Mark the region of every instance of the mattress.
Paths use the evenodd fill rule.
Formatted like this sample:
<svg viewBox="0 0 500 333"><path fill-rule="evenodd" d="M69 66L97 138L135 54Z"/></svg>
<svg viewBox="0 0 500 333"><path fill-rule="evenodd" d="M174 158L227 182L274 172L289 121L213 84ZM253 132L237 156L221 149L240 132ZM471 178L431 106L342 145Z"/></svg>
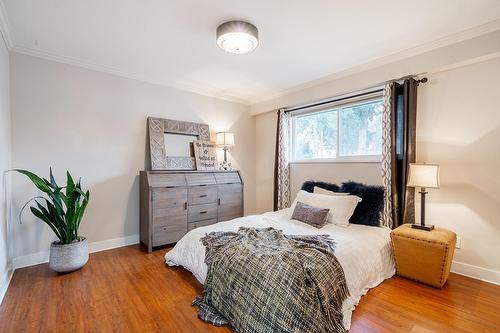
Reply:
<svg viewBox="0 0 500 333"><path fill-rule="evenodd" d="M313 235L328 234L336 243L335 254L344 271L350 295L344 302L342 308L346 330L350 328L352 312L362 296L366 294L369 289L374 287L394 275L395 269L390 242L390 229L385 227L378 227L350 224L346 227L329 224L320 229L311 226L302 222L290 219L291 213L288 208L280 211L248 216L195 229L189 232L165 255L166 263L171 266L182 266L192 272L199 282L203 284L207 274L207 267L204 262L205 254L205 249L200 240L205 234L215 231L237 231L240 226L258 228L271 227L282 230L284 234L293 235Z"/></svg>

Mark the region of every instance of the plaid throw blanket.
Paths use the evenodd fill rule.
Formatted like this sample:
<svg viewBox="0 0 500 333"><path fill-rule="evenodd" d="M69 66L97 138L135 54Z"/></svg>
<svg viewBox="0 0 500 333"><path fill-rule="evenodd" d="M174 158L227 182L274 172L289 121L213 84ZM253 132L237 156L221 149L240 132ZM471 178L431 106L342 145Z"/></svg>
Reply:
<svg viewBox="0 0 500 333"><path fill-rule="evenodd" d="M201 239L206 248L206 262L208 270L203 297L195 298L193 305L198 307L198 313L201 319L218 326L230 324L236 333L275 332L320 333L345 332L342 321L342 303L348 295L348 291L343 270L334 254L334 242L326 236L291 236L283 235L282 231L271 228L262 229L248 228L240 228L238 232L212 232Z"/></svg>

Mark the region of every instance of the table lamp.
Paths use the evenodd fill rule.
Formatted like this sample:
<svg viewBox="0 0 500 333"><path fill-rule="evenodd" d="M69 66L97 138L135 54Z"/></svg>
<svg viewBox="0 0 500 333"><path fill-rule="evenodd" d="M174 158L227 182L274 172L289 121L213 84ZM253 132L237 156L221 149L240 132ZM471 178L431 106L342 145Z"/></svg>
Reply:
<svg viewBox="0 0 500 333"><path fill-rule="evenodd" d="M224 160L220 165L221 169L226 170L231 170L231 163L228 163L227 158L227 151L230 147L234 146L234 133L226 132L220 132L216 133L216 143L218 147L222 147L222 148L224 152Z"/></svg>
<svg viewBox="0 0 500 333"><path fill-rule="evenodd" d="M409 163L409 173L407 185L409 187L420 187L421 189L419 193L421 194L421 224L412 224L411 227L417 229L428 231L434 230L434 225L425 225L425 197L428 192L425 190L428 188L439 188L439 165L435 164L429 164Z"/></svg>

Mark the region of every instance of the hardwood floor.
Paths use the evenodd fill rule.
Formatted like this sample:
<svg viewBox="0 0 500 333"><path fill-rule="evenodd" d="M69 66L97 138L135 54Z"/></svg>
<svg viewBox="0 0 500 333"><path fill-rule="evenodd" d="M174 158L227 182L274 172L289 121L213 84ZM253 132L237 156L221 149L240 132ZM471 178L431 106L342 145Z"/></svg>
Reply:
<svg viewBox="0 0 500 333"><path fill-rule="evenodd" d="M0 332L206 332L231 332L227 327L217 328L198 319L195 308L190 306L192 300L202 292L202 287L189 272L181 268L166 267L163 261L164 250L158 250L149 255L139 245L121 248L92 254L87 266L77 272L61 275L52 272L46 264L16 270L4 300L0 307ZM386 332L414 332L418 333L439 332L500 332L500 286L452 274L448 282L442 290L432 288L397 277L391 278L369 292L363 298L353 314L351 333Z"/></svg>

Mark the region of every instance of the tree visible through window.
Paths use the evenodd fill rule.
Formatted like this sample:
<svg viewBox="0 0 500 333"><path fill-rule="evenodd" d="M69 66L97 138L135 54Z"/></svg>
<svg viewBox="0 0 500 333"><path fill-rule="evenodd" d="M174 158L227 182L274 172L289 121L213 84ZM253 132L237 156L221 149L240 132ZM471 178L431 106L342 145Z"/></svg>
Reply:
<svg viewBox="0 0 500 333"><path fill-rule="evenodd" d="M383 102L380 98L367 102L348 105L314 113L292 116L292 152L294 161L307 160L336 159L358 157L371 157L381 155L382 147L382 114Z"/></svg>

